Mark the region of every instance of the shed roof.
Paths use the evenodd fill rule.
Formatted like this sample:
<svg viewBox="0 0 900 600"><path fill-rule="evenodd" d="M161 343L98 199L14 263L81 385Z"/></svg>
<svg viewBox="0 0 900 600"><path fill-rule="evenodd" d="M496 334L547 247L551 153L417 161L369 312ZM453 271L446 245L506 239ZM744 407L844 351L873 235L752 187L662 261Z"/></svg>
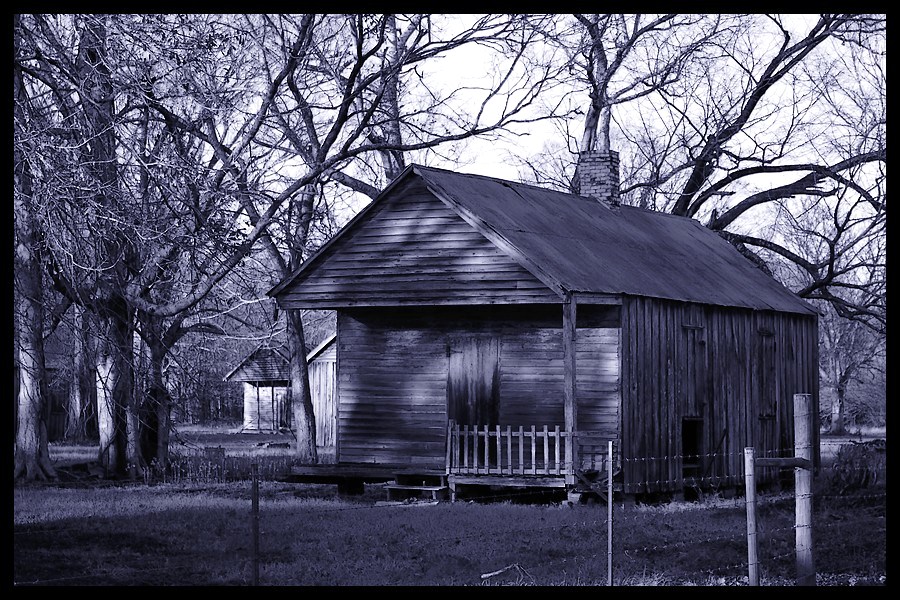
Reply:
<svg viewBox="0 0 900 600"><path fill-rule="evenodd" d="M290 378L289 356L285 348L267 346L263 345L257 348L246 357L230 372L222 379L226 381L273 381L286 380Z"/></svg>
<svg viewBox="0 0 900 600"><path fill-rule="evenodd" d="M336 332L326 337L324 340L307 355L307 363L313 361L329 348L336 340Z"/></svg>
<svg viewBox="0 0 900 600"><path fill-rule="evenodd" d="M289 353L284 346L273 347L262 344L249 354L233 369L222 379L226 381L282 381L290 379ZM311 362L328 349L336 341L336 333L332 333L323 340L320 344L307 354L307 363Z"/></svg>
<svg viewBox="0 0 900 600"><path fill-rule="evenodd" d="M277 298L300 274L315 267L317 260L334 241L359 223L396 188L398 183L414 176L422 179L430 192L557 293L622 294L764 310L816 314L814 309L778 282L761 271L718 234L693 219L623 205L614 209L594 199L495 178L411 164L368 206L299 269L268 292Z"/></svg>

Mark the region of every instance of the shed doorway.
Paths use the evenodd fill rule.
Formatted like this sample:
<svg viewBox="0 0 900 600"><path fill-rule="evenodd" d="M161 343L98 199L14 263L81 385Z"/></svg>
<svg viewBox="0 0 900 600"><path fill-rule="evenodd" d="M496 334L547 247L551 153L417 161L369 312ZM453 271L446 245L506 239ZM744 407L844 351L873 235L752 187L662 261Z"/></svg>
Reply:
<svg viewBox="0 0 900 600"><path fill-rule="evenodd" d="M685 417L682 421L682 451L683 471L682 475L685 480L690 480L696 478L701 477L703 473L703 456L704 452L703 441L704 437L703 432L703 419L692 417Z"/></svg>

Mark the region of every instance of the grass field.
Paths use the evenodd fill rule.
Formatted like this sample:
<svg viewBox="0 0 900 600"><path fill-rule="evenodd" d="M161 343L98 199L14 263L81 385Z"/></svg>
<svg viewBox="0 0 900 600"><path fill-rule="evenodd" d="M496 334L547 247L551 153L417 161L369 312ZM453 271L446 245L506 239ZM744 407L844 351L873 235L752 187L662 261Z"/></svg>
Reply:
<svg viewBox="0 0 900 600"><path fill-rule="evenodd" d="M76 480L49 484L17 485L14 490L14 584L19 585L199 585L424 586L567 586L606 585L611 563L613 585L747 586L746 507L743 498L710 498L700 503L674 502L654 507L614 501L611 528L606 505L573 505L549 499L523 504L509 497L494 502L388 503L382 486L368 484L362 496L340 497L334 485L259 482L258 517L254 517L251 482L220 483L185 479L176 483L152 484ZM886 483L883 477L847 494L829 488L826 468L816 485L813 526L818 585L886 585ZM794 585L794 502L791 494L770 494L759 497L760 576L762 585ZM181 453L202 455L204 446L221 447L236 457L252 455L257 462L282 460L253 453L277 449L283 438L215 431L185 431ZM76 457L73 446L54 445L51 449L60 465ZM823 438L822 457L833 456L839 446ZM612 530L612 553L606 544Z"/></svg>

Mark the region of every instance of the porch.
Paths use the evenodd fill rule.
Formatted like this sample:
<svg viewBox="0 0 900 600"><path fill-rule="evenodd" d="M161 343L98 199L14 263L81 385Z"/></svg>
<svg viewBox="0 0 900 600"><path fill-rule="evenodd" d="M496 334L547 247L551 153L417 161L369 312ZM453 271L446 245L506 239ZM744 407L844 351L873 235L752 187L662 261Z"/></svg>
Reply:
<svg viewBox="0 0 900 600"><path fill-rule="evenodd" d="M593 493L606 498L609 460L609 437L601 432L564 430L559 425L549 426L479 426L459 425L451 420L448 425L446 468L451 501L455 501L458 491L467 486L513 487L520 488L561 488L578 493Z"/></svg>
<svg viewBox="0 0 900 600"><path fill-rule="evenodd" d="M456 500L458 494L476 488L560 489L577 494L592 494L606 499L609 456L609 436L601 431L567 431L558 425L506 426L480 426L460 425L450 420L448 424L445 463L443 468L414 467L409 465L374 463L343 463L294 466L283 481L302 483L336 483L342 493L362 493L364 483L382 483L390 500L425 495L437 500L444 499ZM618 472L616 455L613 459L614 474Z"/></svg>

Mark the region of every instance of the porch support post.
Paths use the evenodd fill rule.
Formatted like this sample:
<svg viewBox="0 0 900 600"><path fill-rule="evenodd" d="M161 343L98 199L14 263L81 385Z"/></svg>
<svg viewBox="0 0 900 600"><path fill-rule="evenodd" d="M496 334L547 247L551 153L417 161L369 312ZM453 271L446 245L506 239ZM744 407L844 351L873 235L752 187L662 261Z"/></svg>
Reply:
<svg viewBox="0 0 900 600"><path fill-rule="evenodd" d="M577 425L576 366L576 301L574 295L570 292L566 292L563 305L564 399L564 408L565 428L567 432L575 433ZM579 463L576 455L578 446L571 435L566 440L566 456L570 462L566 465L566 485L575 485L574 467Z"/></svg>

